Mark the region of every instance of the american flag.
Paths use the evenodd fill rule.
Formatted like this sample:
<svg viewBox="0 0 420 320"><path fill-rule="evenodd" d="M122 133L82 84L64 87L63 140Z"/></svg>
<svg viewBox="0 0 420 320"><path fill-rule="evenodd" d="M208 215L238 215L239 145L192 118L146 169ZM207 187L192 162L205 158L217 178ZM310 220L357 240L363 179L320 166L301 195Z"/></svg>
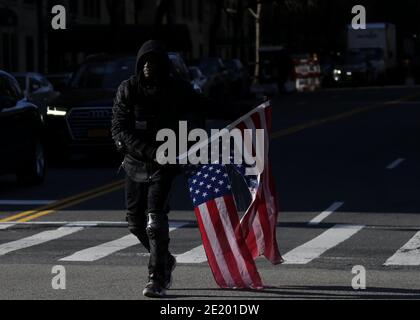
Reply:
<svg viewBox="0 0 420 320"><path fill-rule="evenodd" d="M228 165L215 163L208 165L201 165L190 167L187 173L190 194L193 202L207 258L217 284L223 288L245 288L262 289L263 285L254 260L258 257L264 255L272 264L279 264L283 262L277 245L276 232L278 209L276 193L268 156L269 134L271 127L271 108L269 103L265 103L237 121L226 129L230 130L237 128L241 130L250 129L254 131L258 129L263 129L265 133L265 143L264 172L257 176L246 176L245 172L247 165L232 164ZM229 168L233 169L242 177L248 188L252 199L251 204L242 219L240 219L232 189L232 183L228 172Z"/></svg>

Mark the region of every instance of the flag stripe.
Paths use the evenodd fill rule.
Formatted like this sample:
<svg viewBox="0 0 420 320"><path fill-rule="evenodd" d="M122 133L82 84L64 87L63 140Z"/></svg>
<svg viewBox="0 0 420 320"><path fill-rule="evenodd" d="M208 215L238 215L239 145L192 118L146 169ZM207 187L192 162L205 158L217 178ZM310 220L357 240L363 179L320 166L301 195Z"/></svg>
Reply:
<svg viewBox="0 0 420 320"><path fill-rule="evenodd" d="M271 165L267 162L266 169L266 178L262 180L264 180L265 188L264 187L265 197L265 202L271 213L269 217L270 228L270 232L272 236L272 246L271 251L269 254L269 261L276 265L283 262L278 246L277 239L277 227L278 213L279 211L277 202L277 197L274 184L271 178L272 176L272 170Z"/></svg>
<svg viewBox="0 0 420 320"><path fill-rule="evenodd" d="M251 250L253 258L257 258L260 254L261 250L261 244L257 240L257 236L261 231L261 229L254 229L252 225L254 219L256 215L255 206L255 202L252 202L249 209L247 210L247 214L243 217L243 221L240 222L243 228L244 234L248 246ZM244 122L241 122L237 127L242 131L242 135L246 127ZM244 146L244 151L247 152L247 150Z"/></svg>
<svg viewBox="0 0 420 320"><path fill-rule="evenodd" d="M258 214L261 225L261 228L263 232L263 239L260 240L264 243L264 250L263 254L269 259L270 259L270 253L272 250L272 241L273 241L271 232L270 227L267 210L264 202L264 198L261 194L261 202L258 209Z"/></svg>
<svg viewBox="0 0 420 320"><path fill-rule="evenodd" d="M271 238L269 251L266 253L266 257L274 264L278 264L283 261L278 248L276 232L277 228L278 211L277 197L273 178L271 165L268 158L269 150L269 134L271 131L272 120L271 122L272 108L266 108L260 111L253 117L254 123L260 121L260 127L265 127L265 137L264 141L265 145L265 168L262 180L263 184L262 186L264 198L263 202L265 205L268 217L270 237Z"/></svg>
<svg viewBox="0 0 420 320"><path fill-rule="evenodd" d="M236 284L235 287L242 288L247 287L241 276L235 256L234 252L233 252L221 218L222 215L227 213L219 212L215 201L208 201L207 206L209 215L215 229L218 240L226 261L228 269L230 273Z"/></svg>
<svg viewBox="0 0 420 320"><path fill-rule="evenodd" d="M200 209L201 216L203 220L206 231L210 241L209 242L212 247L213 252L215 256L222 275L225 281L229 287L237 287L237 282L232 276L232 272L229 267L230 265L228 260L230 257L226 257L226 244L220 238L221 230L216 229L212 221L210 212L208 210L207 204L204 204L199 207Z"/></svg>
<svg viewBox="0 0 420 320"><path fill-rule="evenodd" d="M256 201L259 205L257 212L256 219L260 219L253 224L253 227L256 228L260 227L262 231L256 230L258 246L262 249L259 253L264 254L267 258L271 260L270 258L272 249L271 245L273 241L270 228L270 221L267 210L265 206L265 202L263 190L265 188L264 183L265 185L267 179L263 179L263 184L260 183L259 189ZM253 132L256 132L256 128L262 128L261 120L258 113L256 113L251 116L252 121L249 119L245 121L247 128L253 130ZM267 147L267 139L265 136L265 144ZM254 145L255 150L255 141L253 141ZM267 150L265 146L265 153Z"/></svg>
<svg viewBox="0 0 420 320"><path fill-rule="evenodd" d="M246 277L244 279L248 286L257 287L262 287L262 282L255 265L250 252L247 248L245 242L240 224L239 218L237 213L233 197L229 196L230 197L224 197L226 201L217 201L219 209L219 211L225 207L229 217L226 217L226 224L228 228L227 232L233 236L232 242L235 249L235 254L236 254L240 264L239 264L241 272Z"/></svg>
<svg viewBox="0 0 420 320"><path fill-rule="evenodd" d="M195 211L200 230L201 235L203 240L203 243L208 261L213 274L217 284L222 288L229 288L229 286L233 281L226 280L222 272L212 246L212 243L207 234L205 222L202 216L200 209L196 207Z"/></svg>

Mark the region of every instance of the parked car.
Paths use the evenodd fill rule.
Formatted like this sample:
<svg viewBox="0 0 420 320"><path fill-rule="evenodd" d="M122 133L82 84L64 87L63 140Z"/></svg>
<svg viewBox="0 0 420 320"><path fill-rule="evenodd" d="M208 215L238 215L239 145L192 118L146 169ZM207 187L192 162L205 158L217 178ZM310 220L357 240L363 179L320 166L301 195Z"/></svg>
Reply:
<svg viewBox="0 0 420 320"><path fill-rule="evenodd" d="M356 51L349 51L341 57L340 56L336 62L330 70L331 73L327 75L327 80L330 79L329 81L336 85L365 85L372 84L376 79L376 74L374 69L369 58L365 53Z"/></svg>
<svg viewBox="0 0 420 320"><path fill-rule="evenodd" d="M213 101L218 102L224 103L229 96L230 95L229 88L228 72L226 67L223 62L220 58L211 58L205 58L200 61L199 66L200 69L208 79L209 85L208 95Z"/></svg>
<svg viewBox="0 0 420 320"><path fill-rule="evenodd" d="M137 58L133 56L123 56L97 55L88 58L78 69L74 74L66 90L62 92L60 96L53 100L48 107L46 121L48 133L48 148L52 157L66 158L74 153L86 153L102 151L107 152L113 152L115 148L111 135L112 108L116 92L121 82L133 75ZM172 62L172 76L188 80L189 78L188 69L179 54L170 53L169 57Z"/></svg>
<svg viewBox="0 0 420 320"><path fill-rule="evenodd" d="M228 72L229 80L229 86L230 90L235 97L242 97L246 96L249 92L250 87L251 83L250 80L250 76L247 70L239 59L233 59L225 61L225 64Z"/></svg>
<svg viewBox="0 0 420 320"><path fill-rule="evenodd" d="M12 75L15 77L23 91L25 97L31 102L38 106L43 115L46 113L46 109L48 102L55 98L57 95L52 84L48 81L46 77L38 73L13 73Z"/></svg>
<svg viewBox="0 0 420 320"><path fill-rule="evenodd" d="M190 67L189 70L190 76L195 87L200 88L200 91L204 94L208 93L208 80L207 78L198 67L192 66L194 67Z"/></svg>
<svg viewBox="0 0 420 320"><path fill-rule="evenodd" d="M46 172L46 165L44 149L44 124L43 117L37 106L26 99L16 79L11 75L0 70L0 148L1 152L0 163L0 174L8 174L12 173L16 174L19 181L26 184L39 184L44 180Z"/></svg>

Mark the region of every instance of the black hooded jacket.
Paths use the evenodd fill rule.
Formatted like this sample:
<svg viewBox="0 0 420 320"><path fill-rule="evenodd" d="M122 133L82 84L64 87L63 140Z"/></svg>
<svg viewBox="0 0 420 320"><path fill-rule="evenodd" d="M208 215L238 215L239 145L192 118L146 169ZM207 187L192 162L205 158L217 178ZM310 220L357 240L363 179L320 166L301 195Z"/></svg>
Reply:
<svg viewBox="0 0 420 320"><path fill-rule="evenodd" d="M162 43L158 41L147 41L138 52L135 75L121 84L116 95L113 108L112 131L113 138L119 148L123 150L126 155L123 166L129 176L139 182L148 182L163 179L175 170L172 166L164 167L158 165L155 160L157 149L160 143L156 142L156 135L159 130L168 128L178 132L179 121L186 120L196 122L202 120L204 112L199 111L207 108L206 100L194 91L190 83L174 78L170 75L170 61L167 53ZM161 72L158 83L151 90L143 77L143 69L145 57L150 54L154 54L160 58Z"/></svg>

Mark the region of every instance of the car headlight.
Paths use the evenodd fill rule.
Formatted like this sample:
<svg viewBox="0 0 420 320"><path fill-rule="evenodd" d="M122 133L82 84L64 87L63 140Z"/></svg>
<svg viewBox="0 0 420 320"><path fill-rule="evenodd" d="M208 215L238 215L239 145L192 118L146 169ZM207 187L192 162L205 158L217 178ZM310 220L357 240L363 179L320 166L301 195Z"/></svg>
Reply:
<svg viewBox="0 0 420 320"><path fill-rule="evenodd" d="M63 108L48 106L47 109L47 114L48 116L65 117L67 114L67 109Z"/></svg>
<svg viewBox="0 0 420 320"><path fill-rule="evenodd" d="M334 69L333 71L334 75L341 75L342 74L342 70L338 69Z"/></svg>

